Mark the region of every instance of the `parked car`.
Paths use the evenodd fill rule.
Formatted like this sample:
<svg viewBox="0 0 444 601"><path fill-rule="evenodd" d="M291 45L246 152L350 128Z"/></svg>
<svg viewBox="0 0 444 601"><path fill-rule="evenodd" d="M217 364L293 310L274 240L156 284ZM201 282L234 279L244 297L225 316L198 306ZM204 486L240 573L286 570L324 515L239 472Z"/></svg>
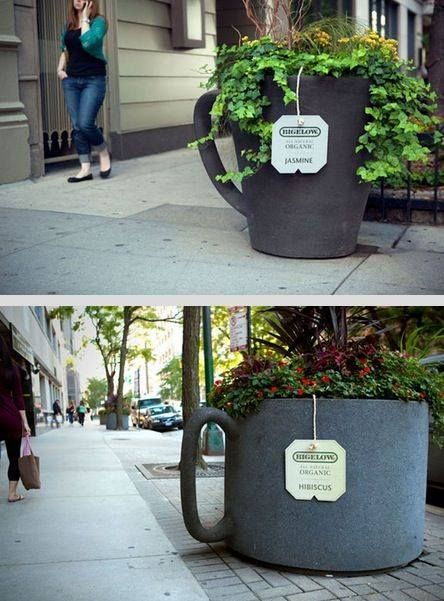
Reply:
<svg viewBox="0 0 444 601"><path fill-rule="evenodd" d="M165 431L175 429L183 429L183 419L181 414L170 405L159 405L150 407L148 411L150 415L147 415L143 424L145 428L151 429L157 431Z"/></svg>
<svg viewBox="0 0 444 601"><path fill-rule="evenodd" d="M147 398L139 399L136 404L136 411L132 413L132 423L135 428L138 425L143 428L145 420L147 416L147 411L153 406L157 406L162 404L161 398L157 397L153 397L151 398Z"/></svg>

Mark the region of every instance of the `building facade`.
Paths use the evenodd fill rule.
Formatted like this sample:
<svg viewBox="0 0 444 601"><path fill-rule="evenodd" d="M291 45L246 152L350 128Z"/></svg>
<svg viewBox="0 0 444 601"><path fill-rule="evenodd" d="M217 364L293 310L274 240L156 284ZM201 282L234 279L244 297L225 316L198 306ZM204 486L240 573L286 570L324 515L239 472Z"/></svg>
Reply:
<svg viewBox="0 0 444 601"><path fill-rule="evenodd" d="M99 120L110 143L114 159L125 159L184 147L193 137L192 118L195 102L202 92L200 85L207 77L201 67L214 65L214 47L222 43L236 43L240 34L254 37L254 29L246 18L241 0L102 0L101 7L109 26L106 42L108 65L109 92ZM68 3L61 0L1 0L0 5L0 69L3 80L0 92L0 184L43 175L47 164L72 158L74 153L69 123L56 70L60 50L59 42L66 16ZM400 57L413 59L419 67L422 60L422 42L423 12L430 13L430 3L414 0L332 0L325 2L314 0L312 10L320 12L327 10L350 14L385 35L399 39Z"/></svg>
<svg viewBox="0 0 444 601"><path fill-rule="evenodd" d="M50 319L48 308L40 306L30 307L10 307L0 306L0 335L10 350L15 364L19 367L22 378L22 385L25 397L25 402L28 419L35 433L39 425L47 424L52 412L53 402L58 398L63 412L66 408L68 397L68 389L66 365L68 357L71 353L65 337L66 330L70 328L69 320Z"/></svg>

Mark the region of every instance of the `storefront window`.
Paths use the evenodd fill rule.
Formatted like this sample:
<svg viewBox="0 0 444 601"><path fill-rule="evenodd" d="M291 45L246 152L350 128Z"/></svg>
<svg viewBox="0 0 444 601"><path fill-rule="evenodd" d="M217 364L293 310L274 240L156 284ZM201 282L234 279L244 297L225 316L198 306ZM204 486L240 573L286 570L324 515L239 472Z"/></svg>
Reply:
<svg viewBox="0 0 444 601"><path fill-rule="evenodd" d="M325 18L334 16L338 14L348 16L353 16L353 0L314 0L311 5L310 9L310 13L313 18ZM295 7L297 10L298 4L296 0Z"/></svg>

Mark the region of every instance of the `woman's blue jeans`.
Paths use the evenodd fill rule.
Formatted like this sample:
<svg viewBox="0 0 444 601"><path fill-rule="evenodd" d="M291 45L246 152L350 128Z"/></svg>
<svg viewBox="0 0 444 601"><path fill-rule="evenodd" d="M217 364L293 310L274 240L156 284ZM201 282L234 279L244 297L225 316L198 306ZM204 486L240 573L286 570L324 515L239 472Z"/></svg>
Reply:
<svg viewBox="0 0 444 601"><path fill-rule="evenodd" d="M62 80L62 84L66 103L73 127L73 140L81 163L91 162L91 151L93 148L100 152L106 148L106 144L102 133L96 124L96 118L104 100L106 91L106 76L98 76L68 77Z"/></svg>

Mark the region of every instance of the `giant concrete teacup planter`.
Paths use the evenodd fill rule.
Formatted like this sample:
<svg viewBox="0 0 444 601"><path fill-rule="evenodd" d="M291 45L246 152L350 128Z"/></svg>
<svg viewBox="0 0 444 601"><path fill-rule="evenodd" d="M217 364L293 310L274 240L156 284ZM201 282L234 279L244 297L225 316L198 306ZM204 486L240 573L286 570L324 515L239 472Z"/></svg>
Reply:
<svg viewBox="0 0 444 601"><path fill-rule="evenodd" d="M366 79L350 77L339 78L306 76L301 80L301 113L307 115L320 115L329 126L328 163L316 174L279 174L271 164L261 167L259 172L243 181L241 193L234 184L216 181L216 175L226 173L214 142L208 142L200 147L202 161L213 183L227 202L247 217L252 248L269 254L298 258L328 258L345 256L355 252L360 227L370 189L370 185L360 183L355 170L362 164L363 156L354 152L367 120L365 109L369 102L369 83ZM271 100L271 105L263 110L265 119L274 123L283 115L296 114L294 103L285 107L281 89L268 77L265 82L263 92ZM207 135L211 127L210 113L218 91L210 91L201 97L196 106L194 119L197 138ZM240 131L236 124L231 123L239 167L246 166L240 151L257 146L257 139ZM296 77L289 77L289 86L296 90Z"/></svg>
<svg viewBox="0 0 444 601"><path fill-rule="evenodd" d="M286 491L284 457L286 448L296 439L311 440L313 435L313 402L307 399L265 400L259 413L236 421L218 409L200 409L193 415L184 432L181 461L181 491L184 520L187 528L193 537L204 542L224 541L235 551L259 561L304 569L339 572L373 571L404 565L418 557L423 548L428 436L428 406L424 403L389 400L317 400L317 438L336 440L346 450L346 491L337 501L297 500ZM218 423L226 432L225 517L211 529L203 527L199 518L196 502L195 464L197 441L202 426L209 421Z"/></svg>

